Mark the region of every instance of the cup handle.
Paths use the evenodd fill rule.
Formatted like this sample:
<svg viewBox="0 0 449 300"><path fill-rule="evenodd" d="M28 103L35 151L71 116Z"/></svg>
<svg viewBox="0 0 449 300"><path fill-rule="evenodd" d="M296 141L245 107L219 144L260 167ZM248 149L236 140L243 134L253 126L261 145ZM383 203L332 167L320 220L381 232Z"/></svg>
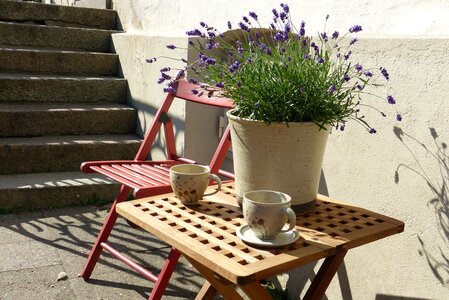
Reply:
<svg viewBox="0 0 449 300"><path fill-rule="evenodd" d="M283 211L288 217L289 228L281 230L281 232L287 232L293 229L295 229L294 228L296 224L296 215L294 211L291 208L287 207L289 208L284 208Z"/></svg>
<svg viewBox="0 0 449 300"><path fill-rule="evenodd" d="M214 191L210 193L204 194L204 196L209 196L215 194L221 190L222 183L220 178L216 175L214 174L210 174L209 176L210 180L216 181L218 185L217 189Z"/></svg>

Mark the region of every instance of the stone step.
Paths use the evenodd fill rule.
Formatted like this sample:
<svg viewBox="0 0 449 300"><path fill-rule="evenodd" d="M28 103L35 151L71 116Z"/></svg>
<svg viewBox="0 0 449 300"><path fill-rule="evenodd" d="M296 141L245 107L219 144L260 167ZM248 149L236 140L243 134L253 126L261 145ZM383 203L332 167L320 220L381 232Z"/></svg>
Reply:
<svg viewBox="0 0 449 300"><path fill-rule="evenodd" d="M37 50L10 48L0 48L0 72L13 73L46 74L83 75L118 76L119 61L118 55L107 53L82 52L49 50Z"/></svg>
<svg viewBox="0 0 449 300"><path fill-rule="evenodd" d="M117 12L113 10L96 9L44 4L23 2L7 1L0 1L0 20L5 21L28 22L33 22L38 24L49 25L79 27L88 27L106 29L116 29Z"/></svg>
<svg viewBox="0 0 449 300"><path fill-rule="evenodd" d="M62 76L35 75L0 73L0 102L102 102L126 102L127 83L125 79L112 77Z"/></svg>
<svg viewBox="0 0 449 300"><path fill-rule="evenodd" d="M118 32L113 30L90 29L86 28L63 27L28 24L23 24L8 22L0 22L0 46L24 46L28 48L43 49L52 49L97 52L110 52L111 48L111 34Z"/></svg>
<svg viewBox="0 0 449 300"><path fill-rule="evenodd" d="M84 174L79 171L73 172L51 173L20 174L8 175L0 175L0 213L5 212L19 210L44 209L63 206L89 204L95 204L101 201L108 200L112 201L115 197L118 191L118 184L98 174Z"/></svg>
<svg viewBox="0 0 449 300"><path fill-rule="evenodd" d="M29 173L46 172L58 172L79 170L80 164L85 161L100 160L133 159L140 145L141 141L138 136L131 134L115 134L111 135L85 135L77 136L73 135L61 136L52 136L25 138L4 138L0 139L0 173L5 175L10 174Z"/></svg>
<svg viewBox="0 0 449 300"><path fill-rule="evenodd" d="M137 113L135 109L126 105L116 104L33 104L4 104L0 103L0 137L13 137L32 136L55 135L80 135L91 134L89 135L112 133L131 133L135 132L136 118Z"/></svg>

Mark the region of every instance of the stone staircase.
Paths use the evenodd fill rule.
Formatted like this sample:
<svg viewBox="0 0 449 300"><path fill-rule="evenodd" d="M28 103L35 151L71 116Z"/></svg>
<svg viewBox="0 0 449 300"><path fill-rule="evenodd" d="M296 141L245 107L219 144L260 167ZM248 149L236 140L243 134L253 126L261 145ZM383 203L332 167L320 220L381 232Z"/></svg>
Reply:
<svg viewBox="0 0 449 300"><path fill-rule="evenodd" d="M95 202L99 200L112 200L117 192L116 184L96 174L85 175L78 170L81 162L90 160L133 159L142 140L135 134L136 110L126 105L127 81L119 76L119 57L111 52L111 34L115 33L117 15L115 11L0 0L0 213L18 209L35 209Z"/></svg>

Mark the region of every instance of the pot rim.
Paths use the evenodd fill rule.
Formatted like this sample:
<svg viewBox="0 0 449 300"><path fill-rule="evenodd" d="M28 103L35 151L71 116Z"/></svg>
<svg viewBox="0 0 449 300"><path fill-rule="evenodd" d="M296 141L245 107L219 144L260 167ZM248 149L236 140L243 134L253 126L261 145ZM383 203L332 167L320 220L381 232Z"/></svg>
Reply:
<svg viewBox="0 0 449 300"><path fill-rule="evenodd" d="M234 115L233 112L237 110L234 108L227 111L225 115L229 118L228 119L238 123L242 123L251 124L257 126L265 126L270 127L268 126L288 127L318 127L319 129L319 126L313 122L288 122L288 126L286 122L271 122L269 125L263 121L258 120L254 120L246 118L239 117ZM325 129L329 131L330 127L330 125L324 125Z"/></svg>

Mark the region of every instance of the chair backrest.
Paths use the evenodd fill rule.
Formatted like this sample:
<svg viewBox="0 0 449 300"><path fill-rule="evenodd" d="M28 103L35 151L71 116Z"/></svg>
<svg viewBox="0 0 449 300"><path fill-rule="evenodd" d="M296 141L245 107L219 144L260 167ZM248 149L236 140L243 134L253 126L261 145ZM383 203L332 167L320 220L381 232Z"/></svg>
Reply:
<svg viewBox="0 0 449 300"><path fill-rule="evenodd" d="M172 159L190 162L188 159L178 157L176 150L172 119L168 115L169 108L175 98L206 105L225 108L233 108L233 101L229 99L220 97L210 97L206 94L199 96L192 93L193 89L199 90L199 85L190 83L186 80L180 80L177 87L177 91L173 93L168 93L165 99L155 115L153 123L147 132L140 148L135 158L136 162L146 160L154 140L162 125L164 126L165 139L167 155L167 159ZM227 172L219 170L222 163L231 144L229 125L223 135L210 163L211 173L218 173L228 177L233 177L233 175Z"/></svg>

